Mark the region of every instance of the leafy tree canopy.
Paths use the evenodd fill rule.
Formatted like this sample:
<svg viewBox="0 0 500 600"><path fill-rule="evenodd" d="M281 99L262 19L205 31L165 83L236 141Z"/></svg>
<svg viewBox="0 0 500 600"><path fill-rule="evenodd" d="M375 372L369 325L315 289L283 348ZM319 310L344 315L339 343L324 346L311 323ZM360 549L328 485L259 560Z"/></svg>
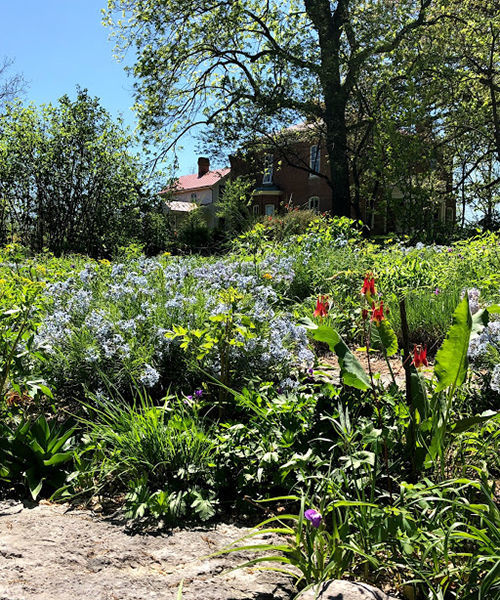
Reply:
<svg viewBox="0 0 500 600"><path fill-rule="evenodd" d="M108 0L106 22L113 27L119 51L124 52L131 46L137 54L133 71L136 77L137 108L143 130L156 131L158 142L168 137L167 149L192 127L203 124L227 133L229 141L249 130L255 133L255 125L270 132L303 120L321 124L330 161L331 181L334 211L340 214L350 214L347 132L347 108L361 74L372 68L374 60L391 62L393 53L403 40L413 35L426 23L426 12L433 0L290 0L286 2L250 0Z"/></svg>
<svg viewBox="0 0 500 600"><path fill-rule="evenodd" d="M46 248L58 254L67 251L74 251L97 255L111 253L119 244L128 243L140 237L144 214L155 202L144 187L145 178L139 159L131 151L132 138L127 134L120 122L114 122L96 98L92 98L87 91L79 89L75 101L64 95L56 105L48 104L37 108L32 104L25 106L18 102L8 104L4 114L0 116L0 233L4 242L11 238L18 239L36 251Z"/></svg>

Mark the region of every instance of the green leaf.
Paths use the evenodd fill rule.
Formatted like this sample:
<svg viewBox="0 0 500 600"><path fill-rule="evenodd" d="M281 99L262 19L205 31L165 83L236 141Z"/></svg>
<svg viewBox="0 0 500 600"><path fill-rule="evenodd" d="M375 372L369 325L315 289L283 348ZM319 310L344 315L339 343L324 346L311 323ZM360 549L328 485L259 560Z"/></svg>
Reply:
<svg viewBox="0 0 500 600"><path fill-rule="evenodd" d="M44 479L40 477L40 476L36 469L33 467L26 471L26 477L28 484L29 489L32 496L33 500L36 500L42 488Z"/></svg>
<svg viewBox="0 0 500 600"><path fill-rule="evenodd" d="M309 331L311 335L316 341L327 343L331 351L335 352L338 358L343 382L347 385L362 390L369 390L371 386L368 376L359 362L343 341L338 333L331 327L323 325Z"/></svg>
<svg viewBox="0 0 500 600"><path fill-rule="evenodd" d="M213 517L216 513L213 501L209 499L204 498L199 492L195 492L195 499L192 503L191 506L202 521L206 521Z"/></svg>
<svg viewBox="0 0 500 600"><path fill-rule="evenodd" d="M481 309L472 316L472 326L471 337L476 336L474 335L479 335L488 324L489 320L489 309Z"/></svg>
<svg viewBox="0 0 500 600"><path fill-rule="evenodd" d="M479 423L483 423L492 419L500 415L500 412L490 411L484 412L480 415L459 420L452 427L452 431L457 434L466 431Z"/></svg>
<svg viewBox="0 0 500 600"><path fill-rule="evenodd" d="M64 463L70 460L73 456L73 452L66 452L62 453L58 453L53 455L48 459L44 460L43 463L46 466L56 465Z"/></svg>
<svg viewBox="0 0 500 600"><path fill-rule="evenodd" d="M373 341L378 345L384 348L388 356L391 356L397 353L398 349L398 344L397 337L389 322L386 320L382 320L379 325L372 326L371 333Z"/></svg>
<svg viewBox="0 0 500 600"><path fill-rule="evenodd" d="M441 347L437 353L435 363L435 367L434 371L438 380L435 390L435 392L440 392L451 386L454 388L460 385L465 381L468 365L468 360L467 355L473 323L469 307L469 301L467 293L464 298L457 307L453 315L453 322Z"/></svg>
<svg viewBox="0 0 500 600"><path fill-rule="evenodd" d="M422 377L414 366L410 366L410 381L412 398L413 408L419 413L420 421L424 421L427 417L429 405L425 383Z"/></svg>

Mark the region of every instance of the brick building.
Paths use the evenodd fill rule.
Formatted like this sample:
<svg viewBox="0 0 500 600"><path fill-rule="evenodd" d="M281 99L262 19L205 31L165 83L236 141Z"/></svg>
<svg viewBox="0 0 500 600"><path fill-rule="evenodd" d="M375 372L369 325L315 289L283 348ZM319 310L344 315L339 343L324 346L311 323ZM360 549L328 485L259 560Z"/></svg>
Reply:
<svg viewBox="0 0 500 600"><path fill-rule="evenodd" d="M331 210L331 200L332 192L329 182L329 170L326 153L322 145L315 143L311 144L306 141L299 141L294 144L294 152L297 159L296 166L287 164L284 158L278 153L266 152L257 157L253 156L250 161L240 155L230 156L231 170L231 177L246 176L253 176L255 187L253 194L253 210L255 215L270 215L284 209L285 205L322 212Z"/></svg>
<svg viewBox="0 0 500 600"><path fill-rule="evenodd" d="M332 210L332 188L330 184L330 172L326 150L321 141L321 135L306 127L300 126L286 130L287 135L279 139L273 150L263 149L246 153L240 152L230 157L231 177L250 176L254 182L252 204L254 215L271 215L292 206L324 213ZM455 219L455 201L452 194L452 168L434 151L434 158L428 162L418 159L405 173L405 183L383 181L376 195L369 198L361 195L357 215L353 205L351 209L351 218L361 218L374 234L404 229L402 214L422 210L411 190L422 186L419 175L428 174L427 180L434 180L434 192L436 200L433 207L425 207L431 227L435 223L453 223ZM402 133L403 143L409 143L408 135ZM431 140L425 138L425 143L432 144ZM423 138L421 133L417 133L421 142Z"/></svg>
<svg viewBox="0 0 500 600"><path fill-rule="evenodd" d="M330 212L332 208L332 188L330 184L330 170L325 146L321 142L323 133L320 128L305 123L285 130L267 144L262 143L256 148L241 150L229 157L231 169L210 170L209 159L200 157L198 161L198 174L180 176L172 201L166 204L177 222L195 208L202 206L207 223L211 228L217 224L216 205L222 194L226 180L242 176L253 180L252 211L255 216L270 215L284 211L288 208L309 209L319 213ZM357 212L352 206L351 213L352 218L361 218L373 233L385 233L389 231L411 231L414 227L407 215L422 217L420 227L433 227L438 223L453 223L455 219L455 203L452 191L452 169L440 155L439 150L428 152L430 158L423 160L422 154L417 151L411 166L403 169L403 176L397 180L376 182L376 193L358 195ZM427 149L436 147L429 131L419 131L412 134L401 132L401 144L403 148L414 141ZM433 203L427 204L422 199L426 193L433 198ZM424 188L432 180L434 188Z"/></svg>

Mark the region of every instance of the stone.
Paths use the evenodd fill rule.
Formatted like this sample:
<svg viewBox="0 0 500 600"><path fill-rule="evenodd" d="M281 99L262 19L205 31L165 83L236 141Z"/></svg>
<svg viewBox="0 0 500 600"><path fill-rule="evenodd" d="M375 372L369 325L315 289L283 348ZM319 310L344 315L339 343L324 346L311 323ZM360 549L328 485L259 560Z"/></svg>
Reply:
<svg viewBox="0 0 500 600"><path fill-rule="evenodd" d="M397 600L378 589L366 583L354 582L343 580L330 580L317 587L308 590L299 596L299 600Z"/></svg>

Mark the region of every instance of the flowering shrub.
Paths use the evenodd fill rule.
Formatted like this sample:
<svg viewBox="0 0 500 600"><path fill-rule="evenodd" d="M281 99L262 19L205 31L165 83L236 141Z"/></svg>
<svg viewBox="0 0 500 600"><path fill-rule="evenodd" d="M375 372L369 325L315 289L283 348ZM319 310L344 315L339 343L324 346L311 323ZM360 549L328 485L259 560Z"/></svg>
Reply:
<svg viewBox="0 0 500 600"><path fill-rule="evenodd" d="M231 288L237 290L240 299L235 324L242 327L244 318L252 322L252 336L242 337L229 348L228 361L239 380L252 376L282 380L296 367L309 367L313 360L304 328L295 324L292 316L280 307L280 297L293 277L290 261L268 256L256 267L251 262L222 260L202 263L198 260L169 258L149 259L141 257L126 262L108 263L88 263L83 270L62 281L47 285L46 300L50 301L50 307L36 338L37 345L50 355L47 376L61 387L83 384L93 389L100 387L101 372L115 385L122 389L132 378L144 387L166 386L171 382L194 385L195 366L181 347L181 340L168 334L176 327L188 331L201 330L207 322L217 323L229 308L222 292ZM202 366L217 378L220 374L220 361L216 353L209 352Z"/></svg>
<svg viewBox="0 0 500 600"><path fill-rule="evenodd" d="M473 368L482 378L486 387L499 394L500 392L500 306L488 307L488 311L490 315L488 324L479 334L472 337L469 344L468 355L470 361ZM480 290L473 288L474 289L464 290L463 295L467 293L472 314L476 314L480 309Z"/></svg>

